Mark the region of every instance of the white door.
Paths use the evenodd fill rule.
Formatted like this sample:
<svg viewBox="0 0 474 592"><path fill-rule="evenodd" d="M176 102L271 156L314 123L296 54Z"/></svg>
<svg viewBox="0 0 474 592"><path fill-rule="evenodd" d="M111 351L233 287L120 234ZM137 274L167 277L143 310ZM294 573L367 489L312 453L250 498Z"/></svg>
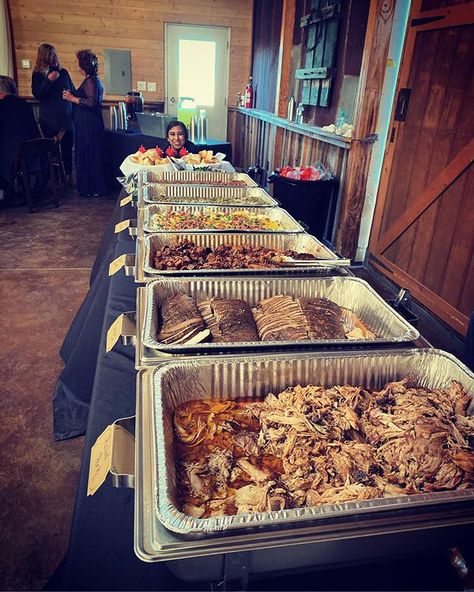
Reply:
<svg viewBox="0 0 474 592"><path fill-rule="evenodd" d="M206 109L208 121L208 137L213 139L226 140L227 124L228 62L229 46L229 29L222 27L210 27L165 23L166 71L166 94L165 101L167 114L176 114L179 97L194 97L198 109Z"/></svg>

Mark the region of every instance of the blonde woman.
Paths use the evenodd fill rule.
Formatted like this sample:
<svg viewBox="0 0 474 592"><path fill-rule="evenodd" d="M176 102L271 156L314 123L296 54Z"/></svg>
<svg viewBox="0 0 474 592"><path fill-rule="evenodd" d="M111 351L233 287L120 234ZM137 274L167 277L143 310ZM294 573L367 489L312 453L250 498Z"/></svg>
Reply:
<svg viewBox="0 0 474 592"><path fill-rule="evenodd" d="M72 169L73 125L73 114L71 104L62 100L63 90L73 91L75 87L67 70L61 66L55 47L47 43L42 43L38 48L37 57L32 77L32 94L39 102L39 123L44 137L53 137L62 129L66 130L61 146L65 172L69 182L71 177Z"/></svg>

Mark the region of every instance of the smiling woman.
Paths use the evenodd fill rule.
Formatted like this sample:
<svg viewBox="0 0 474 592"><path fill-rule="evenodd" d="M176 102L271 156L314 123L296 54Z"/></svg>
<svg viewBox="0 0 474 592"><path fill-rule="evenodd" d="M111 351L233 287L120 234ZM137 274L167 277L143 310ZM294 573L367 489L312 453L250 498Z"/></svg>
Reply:
<svg viewBox="0 0 474 592"><path fill-rule="evenodd" d="M167 155L178 158L185 155L186 153L197 152L196 145L188 140L188 131L184 123L177 120L173 120L168 124L166 132L166 138L168 142L168 145L165 151Z"/></svg>

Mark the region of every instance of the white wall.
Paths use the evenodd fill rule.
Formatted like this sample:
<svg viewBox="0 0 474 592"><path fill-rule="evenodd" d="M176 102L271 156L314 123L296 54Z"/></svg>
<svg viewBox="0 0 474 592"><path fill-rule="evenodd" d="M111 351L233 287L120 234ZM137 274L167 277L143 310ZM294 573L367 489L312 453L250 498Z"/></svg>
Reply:
<svg viewBox="0 0 474 592"><path fill-rule="evenodd" d="M390 119L395 93L410 7L410 0L397 0L395 10L384 82L382 90L379 114L375 133L379 134L378 139L372 147L372 153L368 177L357 250L355 260L363 261L366 255L374 213L378 189L389 128Z"/></svg>

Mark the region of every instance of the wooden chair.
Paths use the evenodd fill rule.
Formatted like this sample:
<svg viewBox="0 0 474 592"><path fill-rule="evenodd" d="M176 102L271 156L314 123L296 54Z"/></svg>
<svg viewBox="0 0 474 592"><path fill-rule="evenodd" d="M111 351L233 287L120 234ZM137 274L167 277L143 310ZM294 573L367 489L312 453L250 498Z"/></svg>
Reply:
<svg viewBox="0 0 474 592"><path fill-rule="evenodd" d="M53 202L56 208L59 207L59 202L53 165L53 156L57 149L57 143L56 138L39 138L31 140L23 140L20 146L18 161L17 178L20 177L23 187L29 212L35 211L35 205L34 194L41 190L46 189L48 176L51 183L52 191L52 200L41 201L41 204ZM32 179L35 179L34 184L32 187Z"/></svg>
<svg viewBox="0 0 474 592"><path fill-rule="evenodd" d="M57 174L57 178L59 179L60 183L63 187L66 185L66 178L65 171L62 154L62 141L64 136L66 132L66 128L62 128L53 139L57 140L56 141L56 150L52 154L52 160L53 168Z"/></svg>

